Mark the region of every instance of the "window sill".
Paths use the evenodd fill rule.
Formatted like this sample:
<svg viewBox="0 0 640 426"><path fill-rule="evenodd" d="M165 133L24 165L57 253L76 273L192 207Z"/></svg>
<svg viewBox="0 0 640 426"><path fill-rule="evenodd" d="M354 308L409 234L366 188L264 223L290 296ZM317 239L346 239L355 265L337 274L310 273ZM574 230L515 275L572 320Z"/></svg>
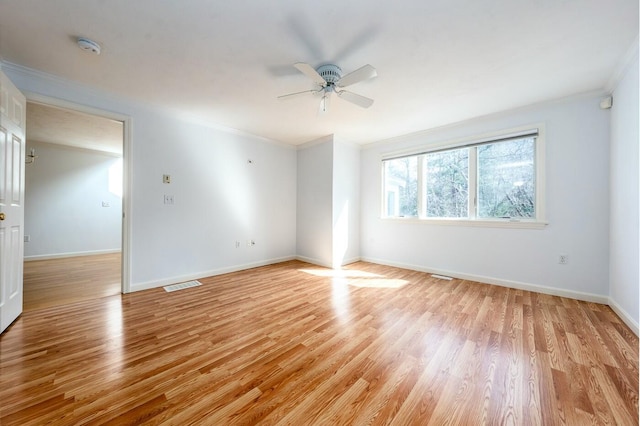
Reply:
<svg viewBox="0 0 640 426"><path fill-rule="evenodd" d="M544 229L549 223L545 221L531 220L493 219L472 220L466 219L434 219L411 217L383 217L380 219L387 221L435 225L456 226L481 227L507 228L526 229Z"/></svg>

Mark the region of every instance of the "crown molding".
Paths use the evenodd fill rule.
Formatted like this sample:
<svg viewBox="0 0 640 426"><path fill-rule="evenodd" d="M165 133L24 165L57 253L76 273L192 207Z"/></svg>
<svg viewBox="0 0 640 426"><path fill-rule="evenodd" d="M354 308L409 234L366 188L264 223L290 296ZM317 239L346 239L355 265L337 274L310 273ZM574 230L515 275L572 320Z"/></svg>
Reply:
<svg viewBox="0 0 640 426"><path fill-rule="evenodd" d="M609 95L615 90L631 65L638 58L639 52L639 39L637 34L636 38L616 66L613 73L605 86L605 89Z"/></svg>

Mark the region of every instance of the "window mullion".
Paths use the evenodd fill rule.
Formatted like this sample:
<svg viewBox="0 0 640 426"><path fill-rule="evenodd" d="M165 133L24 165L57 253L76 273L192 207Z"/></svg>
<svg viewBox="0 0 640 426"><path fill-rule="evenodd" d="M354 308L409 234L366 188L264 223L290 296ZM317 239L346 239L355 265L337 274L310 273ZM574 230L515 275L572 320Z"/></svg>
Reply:
<svg viewBox="0 0 640 426"><path fill-rule="evenodd" d="M469 219L477 219L477 193L478 195L477 186L477 174L478 170L477 163L477 147L469 148L468 175L468 215Z"/></svg>
<svg viewBox="0 0 640 426"><path fill-rule="evenodd" d="M426 155L421 155L418 157L417 166L418 167L417 174L418 178L417 187L418 217L421 218L425 218L426 216Z"/></svg>

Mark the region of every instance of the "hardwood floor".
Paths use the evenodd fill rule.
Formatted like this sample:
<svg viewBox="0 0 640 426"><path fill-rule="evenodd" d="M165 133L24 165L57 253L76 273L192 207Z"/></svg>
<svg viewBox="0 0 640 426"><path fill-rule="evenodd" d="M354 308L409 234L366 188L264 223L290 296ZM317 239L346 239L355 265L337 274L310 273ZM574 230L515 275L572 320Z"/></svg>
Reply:
<svg viewBox="0 0 640 426"><path fill-rule="evenodd" d="M638 339L607 306L460 280L440 280L423 273L359 262L340 272L295 261L200 280L204 285L171 293L156 289L26 312L0 338L0 421L1 425L65 424L266 424L317 424L470 425L638 424Z"/></svg>
<svg viewBox="0 0 640 426"><path fill-rule="evenodd" d="M96 255L24 262L24 298L23 307L25 311L66 304L83 300L88 300L121 293L121 253L112 253Z"/></svg>

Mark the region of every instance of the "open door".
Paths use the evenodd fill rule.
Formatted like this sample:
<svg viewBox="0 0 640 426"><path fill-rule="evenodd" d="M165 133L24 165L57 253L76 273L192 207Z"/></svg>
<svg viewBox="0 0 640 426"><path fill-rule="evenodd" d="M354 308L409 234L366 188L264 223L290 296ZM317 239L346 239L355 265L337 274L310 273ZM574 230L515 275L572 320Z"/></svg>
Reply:
<svg viewBox="0 0 640 426"><path fill-rule="evenodd" d="M0 334L22 313L23 301L24 214L25 178L25 133L26 99L1 70L0 73Z"/></svg>

